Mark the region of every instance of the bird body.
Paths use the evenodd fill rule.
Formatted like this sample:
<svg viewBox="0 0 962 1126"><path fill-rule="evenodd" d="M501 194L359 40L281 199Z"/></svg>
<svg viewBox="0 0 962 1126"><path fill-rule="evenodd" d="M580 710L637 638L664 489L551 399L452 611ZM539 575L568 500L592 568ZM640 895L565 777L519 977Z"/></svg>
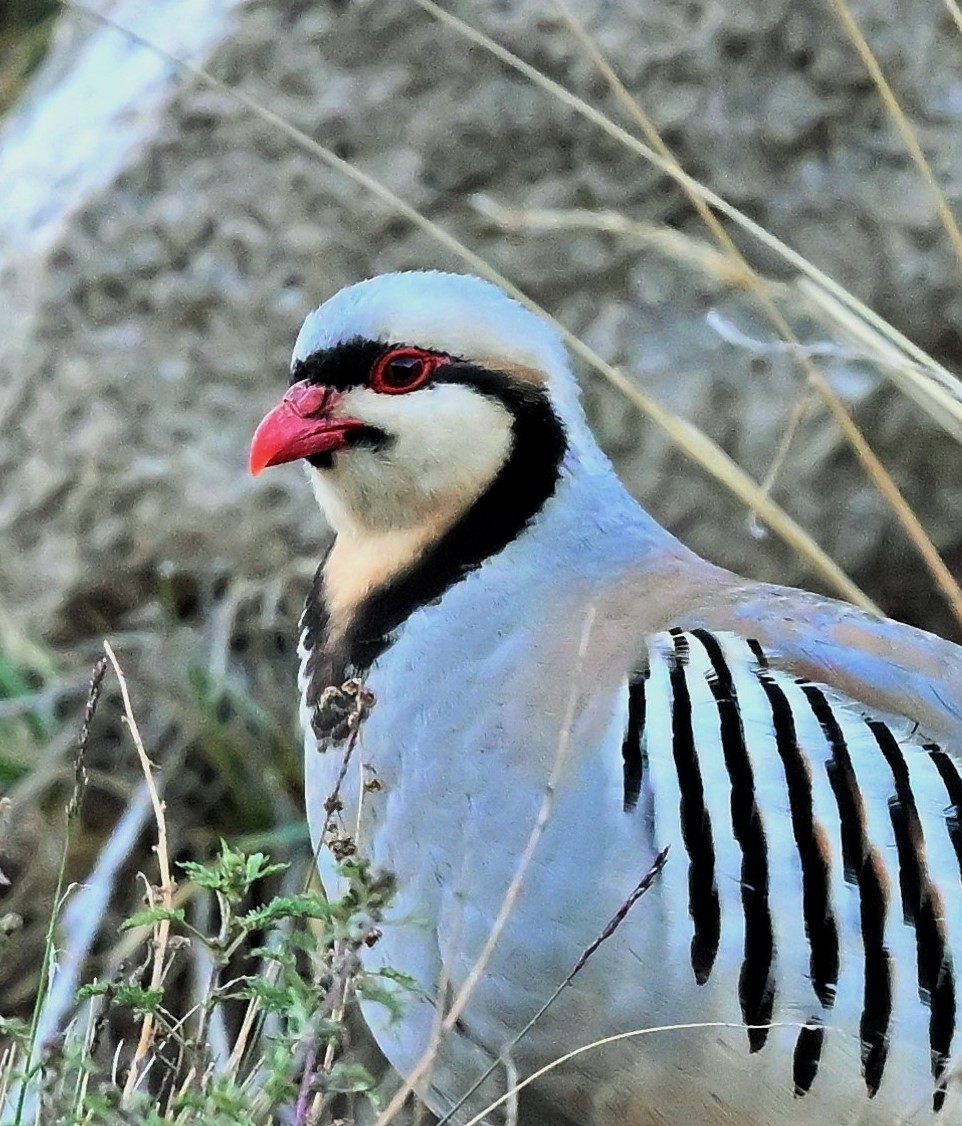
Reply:
<svg viewBox="0 0 962 1126"><path fill-rule="evenodd" d="M587 431L560 342L544 323L479 279L434 273L386 275L342 291L308 318L296 345L292 390L254 437L252 467L308 456L310 478L337 535L303 614L301 677L308 813L314 841L348 839L396 880L396 895L368 962L406 972L419 984L396 1021L374 1003L364 1013L389 1061L405 1076L433 1051L417 1089L434 1112L466 1124L512 1085L574 1051L520 1093L521 1123L873 1123L962 1121L962 1099L953 1072L962 945L962 769L962 650L934 636L801 591L748 582L693 555L628 495ZM353 740L328 719L325 690L357 675L377 699ZM439 1023L469 976L501 914L506 918L459 1018L438 1037ZM668 845L668 860L566 986L553 996ZM333 853L323 848L318 861L329 893L340 886ZM483 1120L505 1122L505 1104ZM343 810L327 813L335 789Z"/></svg>

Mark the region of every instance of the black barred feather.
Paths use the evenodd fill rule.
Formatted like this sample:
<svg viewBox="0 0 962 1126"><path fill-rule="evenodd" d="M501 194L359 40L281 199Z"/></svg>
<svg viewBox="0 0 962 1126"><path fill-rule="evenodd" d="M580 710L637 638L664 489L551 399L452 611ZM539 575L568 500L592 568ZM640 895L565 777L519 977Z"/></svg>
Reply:
<svg viewBox="0 0 962 1126"><path fill-rule="evenodd" d="M959 896L962 873L962 773L953 757L936 744L918 745L820 685L796 679L781 670L755 639L748 641L698 628L687 632L676 627L651 644L650 656L663 659L672 755L678 794L678 822L688 861L688 912L691 930L690 958L696 981L706 984L716 965L727 913L738 911L745 931L741 967L731 992L748 1030L750 1052L766 1047L770 1022L794 1018L791 1008L779 1015L779 1002L801 1004L800 984L787 980L779 958L777 931L790 935L781 872L771 870L770 834L789 832L798 868L798 911L807 943L809 988L830 1019L812 1015L798 1033L786 1078L797 1097L804 1097L816 1082L826 1040L850 1018L861 1043L862 1078L871 1098L885 1079L899 1008L914 1004L928 1008L932 1107L941 1110L951 1079L948 1068L958 1015L952 951L961 938L950 934L944 896ZM624 809L635 810L640 792L642 731L649 755L658 754L650 672L629 687L623 748ZM893 942L890 887L898 886L904 920L916 935L914 965L898 966L893 950L905 952L904 941ZM742 866L737 884L720 883L718 833L731 833ZM780 762L787 815L786 824L758 788L755 772L763 767L768 796L772 791L771 761ZM890 837L867 814L868 802L877 811L882 770L891 778ZM705 713L696 722L706 683L717 712L717 749L701 745ZM940 871L941 887L927 858L926 835L942 833L941 857L952 856L952 872ZM837 1012L838 984L857 974L861 1010ZM839 897L845 884L855 888L859 906L857 927L840 922ZM718 792L706 790L709 769L713 788L720 785L716 760L722 763L730 819L719 825ZM756 683L764 695L743 703L735 683ZM909 972L917 983L917 997L907 996L903 982ZM926 810L941 807L941 815L923 813L919 789L924 790Z"/></svg>
<svg viewBox="0 0 962 1126"><path fill-rule="evenodd" d="M730 804L735 837L742 851L741 892L745 924L744 958L739 977L739 998L752 1052L760 1050L766 1041L774 1003L774 982L773 973L775 954L774 934L769 899L768 849L761 815L756 799L753 768L746 744L743 724L733 680L718 640L706 630L694 630L693 634L707 650L714 674L709 683L717 704L723 751L731 782Z"/></svg>

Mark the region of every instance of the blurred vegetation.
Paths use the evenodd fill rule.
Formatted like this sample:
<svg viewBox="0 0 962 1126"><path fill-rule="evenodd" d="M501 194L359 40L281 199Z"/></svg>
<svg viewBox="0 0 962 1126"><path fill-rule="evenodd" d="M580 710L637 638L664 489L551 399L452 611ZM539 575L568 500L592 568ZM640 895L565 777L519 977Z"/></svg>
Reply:
<svg viewBox="0 0 962 1126"><path fill-rule="evenodd" d="M6 630L0 630L0 1068L0 1112L8 1122L98 1123L189 1121L204 1126L274 1122L298 1106L296 1121L331 1122L376 1097L376 1080L351 1052L354 996L378 1000L393 1010L409 986L398 975L368 974L360 967L359 950L374 943L392 884L354 856L341 867L347 891L329 904L320 890L301 808L299 755L291 726L256 705L244 684L244 667L216 649L202 660L195 636L171 620L151 638L120 637L137 682L118 684L101 657L92 678L64 674L50 656ZM258 653L255 621L273 637L274 624L237 601L225 621L227 650ZM148 700L142 734L135 715L139 692Z"/></svg>

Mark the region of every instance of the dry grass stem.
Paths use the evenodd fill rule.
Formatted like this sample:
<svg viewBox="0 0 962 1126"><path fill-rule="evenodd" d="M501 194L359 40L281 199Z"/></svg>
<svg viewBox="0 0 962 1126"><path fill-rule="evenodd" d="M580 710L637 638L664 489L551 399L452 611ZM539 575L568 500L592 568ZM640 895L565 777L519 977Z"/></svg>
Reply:
<svg viewBox="0 0 962 1126"><path fill-rule="evenodd" d="M503 230L519 232L539 231L591 230L630 238L640 246L656 251L664 257L684 263L726 285L742 286L746 284L745 270L726 253L714 248L707 242L683 231L640 220L631 219L613 210L590 210L583 208L521 208L507 206L486 193L481 192L471 195L468 201L475 212ZM789 290L787 285L756 275L758 283L774 294L783 295Z"/></svg>
<svg viewBox="0 0 962 1126"><path fill-rule="evenodd" d="M815 396L811 388L806 388L795 402L772 460L760 486L765 493L771 492L783 467L795 438L801 426L814 404Z"/></svg>
<svg viewBox="0 0 962 1126"><path fill-rule="evenodd" d="M874 324L806 278L796 280L797 290L816 315L830 323L846 337L852 340L865 358L876 364L881 372L901 392L909 398L956 441L962 443L962 387L954 375L923 353L926 362L921 362L911 350L915 347L884 322L891 331L883 332Z"/></svg>
<svg viewBox="0 0 962 1126"><path fill-rule="evenodd" d="M58 969L42 1008L37 1031L38 1041L43 1045L56 1035L64 1017L71 1007L89 955L100 930L111 897L115 889L118 872L133 850L150 810L149 793L144 785L131 799L100 852L93 870L90 875L68 900L62 914L63 945L58 958ZM87 1005L92 1012L94 1007L93 997Z"/></svg>
<svg viewBox="0 0 962 1126"><path fill-rule="evenodd" d="M0 1053L0 1107L7 1106L10 1092L10 1085L16 1070L15 1062L17 1054L16 1046L10 1045Z"/></svg>
<svg viewBox="0 0 962 1126"><path fill-rule="evenodd" d="M791 349L796 361L805 372L811 385L834 413L843 410L854 429L854 421L814 363L810 351L804 347L773 299L771 287L747 261L703 198L684 182L679 181L686 195L723 251L731 260L732 284L741 284L752 292L771 324ZM555 1L581 47L603 75L618 100L641 129L649 144L680 173L682 166L636 98L630 94L618 75L581 24L560 0ZM809 398L807 394L794 410L761 486L763 493L769 493L785 460L794 436L809 407ZM875 458L870 464L863 463L874 483L880 471L886 476L886 488L880 490L886 496L888 486L894 483ZM962 590L949 587L948 594L950 605L958 597L958 605L962 608ZM927 536L925 545L935 550ZM956 609L957 617L962 609Z"/></svg>
<svg viewBox="0 0 962 1126"><path fill-rule="evenodd" d="M158 889L161 905L170 913L173 909L174 885L170 869L165 810L153 777L153 766L147 754L134 716L126 679L110 643L105 640L104 649L118 679L124 707L124 721L135 745L152 806L157 832L157 844L155 848L162 882ZM129 1067L123 1089L123 1102L129 1101L145 1069L139 1066L151 1047L154 1033L154 1015L149 1011L144 1013L140 1036ZM150 990L160 990L164 977L166 956L170 935L170 919L165 917L156 924L150 982ZM151 906L155 905L154 890L148 886L148 898Z"/></svg>
<svg viewBox="0 0 962 1126"><path fill-rule="evenodd" d="M851 297L847 302L804 275L789 284L755 275L755 282L772 300L797 302L801 313L817 318L853 342L850 353L837 343L802 345L807 356L825 355L840 359L861 359L872 364L955 440L962 443L962 384L960 380L887 322ZM501 228L514 231L588 229L627 238L692 267L725 285L744 285L744 271L732 263L730 257L688 234L632 219L611 210L591 211L580 209L523 209L507 207L481 192L470 198L474 210ZM725 326L719 328L716 316L714 327L733 344L762 353L792 347L787 341L779 345L757 341Z"/></svg>
<svg viewBox="0 0 962 1126"><path fill-rule="evenodd" d="M515 1092L506 1092L471 1119L463 1126L479 1126L488 1115L505 1103L515 1094L560 1066L590 1051L628 1040L656 1034L697 1030L732 1029L743 1031L748 1028L785 1029L799 1030L808 1026L803 1022L775 1022L757 1026L734 1022L723 1022L716 1021L671 1024L631 1030L602 1038L581 1046L553 1060L519 1082ZM844 1036L842 1029L832 1029Z"/></svg>
<svg viewBox="0 0 962 1126"><path fill-rule="evenodd" d="M87 783L86 757L88 751L91 726L100 700L104 679L108 666L107 657L102 657L96 663L91 676L78 741L77 751L74 760L74 787L68 808L68 817L74 817L79 811Z"/></svg>
<svg viewBox="0 0 962 1126"><path fill-rule="evenodd" d="M878 332L906 351L922 368L950 381L957 390L962 386L955 377L881 317L807 259L708 187L678 168L675 162L662 156L649 145L612 121L609 117L502 46L485 34L441 8L431 0L414 0L418 5L439 21L452 28L465 39L486 51L570 108L676 181L684 189L690 191L796 269L801 275L872 326Z"/></svg>
<svg viewBox="0 0 962 1126"><path fill-rule="evenodd" d="M73 827L82 804L87 782L86 760L91 726L101 697L106 663L99 659L94 668L89 683L87 697L74 757L74 784L67 807L60 859L50 913L46 929L38 983L30 1020L29 1042L25 1071L14 1083L14 1096L16 1103L14 1123L19 1126L37 1099L32 1083L48 1038L57 1031L61 1015L72 1001L69 962L64 974L53 977L56 926L65 901L66 875ZM4 814L11 803L8 797L0 805L0 815Z"/></svg>
<svg viewBox="0 0 962 1126"><path fill-rule="evenodd" d="M414 0L428 13L521 74L672 178L686 191L729 219L796 269L813 284L821 288L831 298L871 325L876 331L903 349L927 373L951 383L957 396L962 400L959 380L877 314L803 256L695 178L682 171L673 158L663 156L652 147L612 121L606 115L487 36L429 0Z"/></svg>
<svg viewBox="0 0 962 1126"><path fill-rule="evenodd" d="M845 0L829 0L840 23L860 56L876 87L885 108L900 135L908 153L924 180L932 196L939 218L952 246L960 266L962 266L962 235L950 207L913 130L892 89L884 75L876 57Z"/></svg>
<svg viewBox="0 0 962 1126"><path fill-rule="evenodd" d="M875 487L892 510L938 585L958 621L962 626L962 590L885 467L870 446L839 397L801 344L786 318L762 285L757 284L757 276L687 176L683 176L681 166L649 118L630 94L579 22L558 1L558 6L582 48L601 71L621 104L625 106L665 165L665 169L679 184L722 248L744 272L745 286L754 294L773 327L790 345L811 386L824 402ZM945 213L942 217L948 231L959 238L957 252L962 263L962 239L940 191L900 109L897 120L903 124L920 160L923 173L927 175ZM874 57L858 32L842 0L832 0L833 6L852 23L850 32L865 48L873 65ZM876 65L873 75L889 107L893 98ZM776 452L774 464L777 470L780 458ZM774 476L771 469L765 481Z"/></svg>
<svg viewBox="0 0 962 1126"><path fill-rule="evenodd" d="M593 942L583 951L571 972L566 979L564 985L570 984L598 948L613 935L637 901L648 891L665 866L671 846L665 846L657 855L648 870Z"/></svg>
<svg viewBox="0 0 962 1126"><path fill-rule="evenodd" d="M518 1083L519 1077L516 1065L509 1054L503 1060L505 1076L506 1093L508 1097L506 1111L506 1126L518 1126L519 1120L518 1091L519 1093Z"/></svg>
<svg viewBox="0 0 962 1126"><path fill-rule="evenodd" d="M648 870L597 936L581 953L569 973L529 1021L510 1041L499 1056L462 1096L458 1103L439 1120L437 1126L445 1126L464 1103L497 1067L499 1062L506 1063L511 1059L510 1053L542 1018L561 994L571 983L600 946L612 936L641 897L648 891L663 869L668 859L670 846L665 846L657 855Z"/></svg>
<svg viewBox="0 0 962 1126"><path fill-rule="evenodd" d="M752 289L758 280L756 272L747 262L702 195L687 183L682 166L636 98L628 91L615 70L582 25L561 0L555 0L555 4L581 48L605 79L617 100L640 128L648 143L660 156L696 210L724 252L731 260L736 279Z"/></svg>

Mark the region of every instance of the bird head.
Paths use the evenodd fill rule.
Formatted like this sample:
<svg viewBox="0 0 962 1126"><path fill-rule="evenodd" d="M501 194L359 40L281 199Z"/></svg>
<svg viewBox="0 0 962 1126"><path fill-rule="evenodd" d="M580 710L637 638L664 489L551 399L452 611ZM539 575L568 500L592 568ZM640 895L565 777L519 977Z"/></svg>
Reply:
<svg viewBox="0 0 962 1126"><path fill-rule="evenodd" d="M250 466L255 475L266 467L303 459L322 508L336 531L387 533L429 523L449 524L487 491L510 463L521 488L526 474L548 459L556 476L572 426L579 432L583 422L561 339L550 326L494 286L476 277L436 272L384 274L341 290L306 317L294 347L290 386L284 398L261 422L251 443Z"/></svg>

